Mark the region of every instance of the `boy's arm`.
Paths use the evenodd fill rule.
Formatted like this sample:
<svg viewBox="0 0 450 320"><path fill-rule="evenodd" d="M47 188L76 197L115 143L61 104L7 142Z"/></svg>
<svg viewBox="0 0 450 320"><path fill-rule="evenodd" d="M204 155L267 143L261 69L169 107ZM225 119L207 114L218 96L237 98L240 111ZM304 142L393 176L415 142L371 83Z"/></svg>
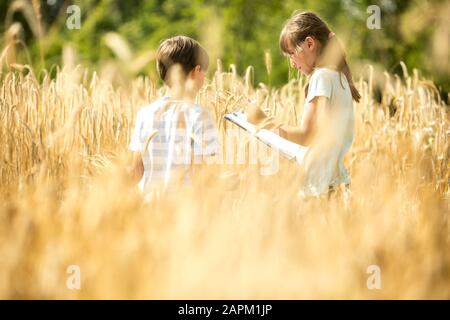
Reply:
<svg viewBox="0 0 450 320"><path fill-rule="evenodd" d="M141 152L132 152L132 154L130 164L127 168L127 174L133 184L138 184L141 179L143 175L144 171L144 167L142 157L140 153Z"/></svg>
<svg viewBox="0 0 450 320"><path fill-rule="evenodd" d="M204 112L201 116L193 136L193 144L192 171L193 175L198 175L202 171L213 177L225 185L227 190L235 188L237 184L234 180L236 180L236 174L231 174L230 172L222 173L223 167L221 162L219 150L220 146L218 136L218 131L209 112Z"/></svg>
<svg viewBox="0 0 450 320"><path fill-rule="evenodd" d="M128 148L131 152L128 162L129 165L125 168L126 170L127 176L131 182L137 184L141 179L143 175L144 171L142 156L140 151L141 149L140 133L142 126L142 120L141 111L139 111L136 116L135 125L133 130Z"/></svg>
<svg viewBox="0 0 450 320"><path fill-rule="evenodd" d="M194 127L191 138L192 143L193 163L194 166L218 163L215 161L217 156L219 148L218 135L218 130L215 124L209 111L203 110L199 115Z"/></svg>

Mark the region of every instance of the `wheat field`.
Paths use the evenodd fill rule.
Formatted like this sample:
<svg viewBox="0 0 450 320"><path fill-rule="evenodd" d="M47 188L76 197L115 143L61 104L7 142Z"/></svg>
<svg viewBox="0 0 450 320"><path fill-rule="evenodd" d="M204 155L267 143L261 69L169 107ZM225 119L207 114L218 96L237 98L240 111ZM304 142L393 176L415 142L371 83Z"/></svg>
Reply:
<svg viewBox="0 0 450 320"><path fill-rule="evenodd" d="M0 206L0 298L91 299L121 298L132 299L224 298L283 299L361 298L365 299L450 298L449 175L450 143L449 108L441 99L433 83L421 77L417 69L409 73L405 65L403 77L374 72L370 66L355 77L363 99L355 106L355 141L345 160L353 181L350 192L339 192L329 198L301 199L298 195L297 165L280 160L279 172L272 176L259 175L259 164L219 165L209 166L187 187L181 187L176 194L163 195L148 204L126 176L127 147L137 109L163 94L162 89L146 77L139 77L127 84L116 85L91 70L79 67L43 71L36 75L28 66L11 65L0 74L0 161L1 165ZM224 71L219 64L217 71L200 92L197 100L212 111L222 136L231 125L224 122L224 113L246 105L247 98L256 99L267 112L286 123L297 124L302 114L305 79L296 77L280 89L252 85L252 67L240 78L233 67ZM381 273L381 289L368 288L368 267L377 265ZM69 266L79 266L81 278L79 289L68 288ZM216 175L231 172L240 177L232 188ZM381 89L381 100L374 97L376 85Z"/></svg>

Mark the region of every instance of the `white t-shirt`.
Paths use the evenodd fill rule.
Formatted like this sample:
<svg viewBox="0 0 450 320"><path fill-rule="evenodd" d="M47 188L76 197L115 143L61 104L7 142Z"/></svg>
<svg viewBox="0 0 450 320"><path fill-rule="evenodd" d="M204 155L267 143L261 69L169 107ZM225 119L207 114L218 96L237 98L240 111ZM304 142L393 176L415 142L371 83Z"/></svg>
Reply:
<svg viewBox="0 0 450 320"><path fill-rule="evenodd" d="M133 131L129 147L130 151L141 152L144 168L144 174L138 186L144 191L151 186L161 187L171 189L170 185L172 178L182 179L183 183L189 181L189 170L196 157L209 156L216 154L218 150L218 135L210 112L201 106L183 101L173 100L168 97L164 97L138 110L135 127ZM149 140L153 133L156 134Z"/></svg>
<svg viewBox="0 0 450 320"><path fill-rule="evenodd" d="M300 193L303 196L318 196L327 192L330 186L336 186L343 183L350 184L350 178L344 164L344 156L351 146L354 135L354 117L352 97L348 82L344 74L334 70L326 68L317 68L313 72L309 80L309 85L304 108L308 108L308 104L316 97L320 96L327 97L329 102L323 112L325 117L322 116L317 118L319 136L322 130L323 135L319 139L319 144L321 143L320 139L327 141L321 145L310 145L300 162L304 166L305 182Z"/></svg>

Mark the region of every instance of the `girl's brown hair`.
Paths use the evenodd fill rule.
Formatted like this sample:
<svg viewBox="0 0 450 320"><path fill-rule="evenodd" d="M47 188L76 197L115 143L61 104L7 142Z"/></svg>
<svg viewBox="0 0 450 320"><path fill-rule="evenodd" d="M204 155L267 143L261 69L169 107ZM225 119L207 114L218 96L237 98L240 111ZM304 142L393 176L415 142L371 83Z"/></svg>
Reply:
<svg viewBox="0 0 450 320"><path fill-rule="evenodd" d="M346 60L345 52L334 34L333 35L325 22L313 12L301 12L295 14L286 22L280 35L279 43L282 51L287 54L291 54L294 48L309 36L317 40L322 44L321 53L318 64L323 65L334 63L337 67L338 71L343 73L346 77L349 84L352 96L355 101L359 102L361 96L354 84L349 66Z"/></svg>

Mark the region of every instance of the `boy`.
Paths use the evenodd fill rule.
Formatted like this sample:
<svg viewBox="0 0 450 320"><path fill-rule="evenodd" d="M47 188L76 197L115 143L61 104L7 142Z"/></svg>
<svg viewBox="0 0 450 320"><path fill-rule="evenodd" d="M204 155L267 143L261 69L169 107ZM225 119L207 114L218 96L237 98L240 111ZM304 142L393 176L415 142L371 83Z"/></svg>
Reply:
<svg viewBox="0 0 450 320"><path fill-rule="evenodd" d="M195 40L184 36L178 36L164 40L160 45L157 54L157 69L160 76L168 88L167 95L139 110L129 148L134 153L130 172L135 182L139 181L139 187L146 193L152 193L174 188L182 182L189 182L189 173L193 164L212 163L205 158L214 156L218 150L218 138L216 129L210 112L195 103L195 97L203 84L209 61L208 55L204 48Z"/></svg>

